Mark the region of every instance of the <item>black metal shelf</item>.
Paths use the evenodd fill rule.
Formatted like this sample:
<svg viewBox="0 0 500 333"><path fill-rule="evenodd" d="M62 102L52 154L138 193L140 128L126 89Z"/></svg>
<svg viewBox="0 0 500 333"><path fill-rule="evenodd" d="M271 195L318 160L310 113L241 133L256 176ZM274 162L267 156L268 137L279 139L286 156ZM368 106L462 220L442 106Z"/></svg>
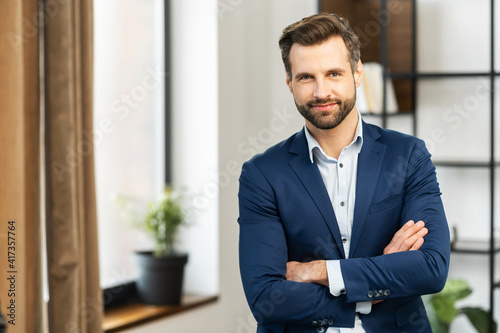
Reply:
<svg viewBox="0 0 500 333"><path fill-rule="evenodd" d="M436 166L445 167L466 168L491 168L493 163L486 161L473 162L471 161L445 161L433 160L433 164ZM500 162L495 162L493 165L497 167L500 166Z"/></svg>
<svg viewBox="0 0 500 333"><path fill-rule="evenodd" d="M399 79L415 79L419 78L423 79L444 78L456 78L481 77L488 77L492 75L496 76L500 75L500 72L493 72L495 73L487 72L452 72L448 73L430 72L425 73L419 72L386 72L386 78Z"/></svg>
<svg viewBox="0 0 500 333"><path fill-rule="evenodd" d="M365 116L372 117L385 117L383 116L390 117L413 116L413 111L409 110L401 110L394 113L387 113L384 115L383 113L363 112L361 114L364 118Z"/></svg>
<svg viewBox="0 0 500 333"><path fill-rule="evenodd" d="M451 246L451 251L454 253L467 254L471 254L490 255L490 241L488 240L481 241L477 240L464 240L462 241L458 241ZM493 253L500 253L500 244L495 246Z"/></svg>
<svg viewBox="0 0 500 333"><path fill-rule="evenodd" d="M471 72L418 72L417 59L417 0L411 0L412 12L412 63L411 70L407 72L392 72L388 70L387 25L381 25L380 44L380 57L383 68L383 110L387 105L387 93L386 82L391 79L408 80L413 83L413 133L417 136L417 128L418 96L417 81L422 80L445 79L472 79L480 77L485 78L489 81L490 119L490 137L489 156L487 161L433 161L436 166L440 167L463 168L483 168L489 171L489 189L488 197L490 202L489 237L493 237L495 221L495 196L496 168L500 163L496 162L495 153L495 82L500 73L495 70L495 0L490 0L490 15L489 19L490 29L490 59L488 70ZM500 253L500 242L491 238L486 241L477 242L473 241L458 241L451 249L454 254L479 255L487 256L488 260L489 300L488 333L494 333L493 316L496 305L494 290L500 287L500 282L496 281L494 272L496 268L495 260L496 254ZM381 20L386 11L388 0L380 0L380 14ZM383 112L382 126L386 127L389 114Z"/></svg>

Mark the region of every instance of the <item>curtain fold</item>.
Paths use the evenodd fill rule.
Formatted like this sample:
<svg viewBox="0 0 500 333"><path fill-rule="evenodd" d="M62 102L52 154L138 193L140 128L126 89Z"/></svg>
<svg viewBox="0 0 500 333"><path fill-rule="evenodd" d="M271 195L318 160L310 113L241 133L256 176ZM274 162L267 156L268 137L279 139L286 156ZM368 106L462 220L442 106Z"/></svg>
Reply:
<svg viewBox="0 0 500 333"><path fill-rule="evenodd" d="M96 203L94 178L93 117L93 93L92 89L93 57L92 0L66 0L57 2L58 7L53 16L48 19L45 28L45 99L46 197L46 223L48 274L50 299L48 309L49 332L102 332L102 297L99 285Z"/></svg>
<svg viewBox="0 0 500 333"><path fill-rule="evenodd" d="M43 332L42 310L43 306L42 291L41 252L40 175L40 119L38 11L38 0L5 0L0 7L0 97L2 104L0 114L0 269L0 308L7 320L7 333Z"/></svg>

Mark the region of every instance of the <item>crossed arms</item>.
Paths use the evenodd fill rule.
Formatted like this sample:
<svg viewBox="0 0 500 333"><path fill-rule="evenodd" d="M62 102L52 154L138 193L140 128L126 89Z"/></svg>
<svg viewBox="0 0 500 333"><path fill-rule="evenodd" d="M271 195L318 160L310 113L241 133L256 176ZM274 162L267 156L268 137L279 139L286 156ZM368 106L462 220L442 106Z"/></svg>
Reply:
<svg viewBox="0 0 500 333"><path fill-rule="evenodd" d="M424 222L420 221L416 223L412 220L410 220L399 230L396 233L389 244L384 248L384 254L389 254L399 252L418 250L424 243L424 237L428 232ZM287 262L286 280L290 281L306 283L314 283L326 286L329 286L326 264L326 260L313 260L315 261L305 262L291 261ZM378 303L380 301L373 301L374 303Z"/></svg>
<svg viewBox="0 0 500 333"><path fill-rule="evenodd" d="M390 204L379 205L368 213L363 232L356 248L356 255L348 259L342 259L340 253L329 252L322 259L339 259L347 294L337 298L330 293L324 260L317 260L304 263L302 259L315 253L314 249L318 244L314 235L325 235L330 232L309 196L302 191L299 182L294 188L289 181L297 177L291 170L275 167L266 161L251 161L244 164L240 181L239 201L240 205L240 240L239 244L241 277L249 306L260 325L310 325L315 318L335 318L335 327L352 327L354 320L357 302L412 297L439 291L446 281L449 257L449 235L434 168L422 143L417 143L408 159L408 167L401 172L397 163L389 163L383 167L398 175L403 174L405 179L400 188L385 194L394 197ZM368 296L367 291L391 288L391 294L380 298ZM398 225L412 219L425 222L425 228L421 223ZM305 220L309 220L305 230L295 226L303 225ZM395 208L392 203L398 201L400 196L402 203ZM336 244L332 243L334 252Z"/></svg>

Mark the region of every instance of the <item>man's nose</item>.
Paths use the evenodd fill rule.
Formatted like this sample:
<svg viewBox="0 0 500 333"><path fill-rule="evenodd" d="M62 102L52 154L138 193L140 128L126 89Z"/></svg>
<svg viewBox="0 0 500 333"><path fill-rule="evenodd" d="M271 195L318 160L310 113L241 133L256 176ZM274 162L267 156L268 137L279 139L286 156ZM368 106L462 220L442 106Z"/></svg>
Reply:
<svg viewBox="0 0 500 333"><path fill-rule="evenodd" d="M323 80L317 80L316 83L314 91L314 97L318 99L323 99L327 98L331 96L331 90L328 84Z"/></svg>

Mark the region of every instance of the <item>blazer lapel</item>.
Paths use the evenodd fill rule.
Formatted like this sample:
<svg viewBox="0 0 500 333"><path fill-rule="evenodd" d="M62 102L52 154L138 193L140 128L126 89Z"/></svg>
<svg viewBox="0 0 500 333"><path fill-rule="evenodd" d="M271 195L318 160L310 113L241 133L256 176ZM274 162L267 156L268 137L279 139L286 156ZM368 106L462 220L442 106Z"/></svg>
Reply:
<svg viewBox="0 0 500 333"><path fill-rule="evenodd" d="M381 170L381 168L387 146L376 141L381 135L369 125L363 122L363 146L358 158L358 163L357 178L355 206L350 251L349 257L351 258L354 253L362 232L375 191Z"/></svg>
<svg viewBox="0 0 500 333"><path fill-rule="evenodd" d="M296 135L295 139L290 148L289 152L298 155L289 162L289 164L314 202L321 214L331 232L336 243L344 258L345 258L345 254L340 232L338 225L329 196L318 168L315 163L311 163L307 143L303 128L303 130Z"/></svg>

